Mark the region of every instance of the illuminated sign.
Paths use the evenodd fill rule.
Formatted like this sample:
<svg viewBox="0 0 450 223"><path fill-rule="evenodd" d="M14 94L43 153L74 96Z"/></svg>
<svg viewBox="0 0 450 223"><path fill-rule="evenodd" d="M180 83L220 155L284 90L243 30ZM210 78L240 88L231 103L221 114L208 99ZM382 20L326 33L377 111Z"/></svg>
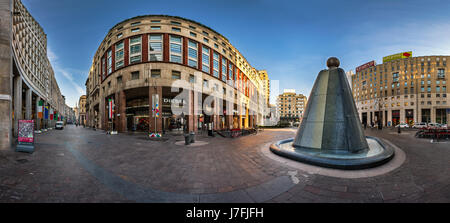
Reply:
<svg viewBox="0 0 450 223"><path fill-rule="evenodd" d="M367 68L375 66L375 61L373 60L371 61L366 63L362 65L357 67L356 70L356 72L358 72Z"/></svg>
<svg viewBox="0 0 450 223"><path fill-rule="evenodd" d="M383 57L383 63L388 62L394 60L405 58L408 58L412 56L412 51L407 51L409 52L404 52Z"/></svg>

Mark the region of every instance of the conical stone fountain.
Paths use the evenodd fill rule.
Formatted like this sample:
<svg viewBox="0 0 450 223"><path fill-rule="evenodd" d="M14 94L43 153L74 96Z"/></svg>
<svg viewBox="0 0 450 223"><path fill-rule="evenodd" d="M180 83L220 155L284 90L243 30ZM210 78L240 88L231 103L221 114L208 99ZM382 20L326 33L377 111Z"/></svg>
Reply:
<svg viewBox="0 0 450 223"><path fill-rule="evenodd" d="M270 146L270 150L275 154L305 163L331 168L344 169L361 169L374 167L385 163L394 157L394 149L386 145L380 140L374 137L365 136L362 125L359 119L356 107L349 84L347 81L344 70L338 67L340 63L337 58L332 57L327 60L328 69L320 71L312 89L302 121L295 137L290 139L282 140Z"/></svg>

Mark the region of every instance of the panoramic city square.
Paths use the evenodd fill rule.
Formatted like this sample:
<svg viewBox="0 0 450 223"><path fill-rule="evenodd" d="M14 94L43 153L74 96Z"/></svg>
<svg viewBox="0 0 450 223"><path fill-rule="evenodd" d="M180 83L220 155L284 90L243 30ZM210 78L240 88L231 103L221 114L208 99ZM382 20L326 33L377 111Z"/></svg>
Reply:
<svg viewBox="0 0 450 223"><path fill-rule="evenodd" d="M345 3L334 5L333 1L322 1L327 7L315 3L273 2L243 3L236 12L226 12L230 4L196 1L183 7L175 0L170 7L163 1L148 2L137 0L132 4L97 2L88 7L58 1L0 0L0 203L161 203L192 204L231 203L235 204L296 203L450 203L450 98L447 93L450 50L447 38L450 25L446 12L450 7L447 3L432 7L422 2ZM252 220L262 217L264 210L247 209L239 213ZM415 17L394 19L393 14L402 14L409 10L415 13ZM335 8L346 13L335 18ZM195 207L184 216L191 219ZM348 16L353 12L361 21ZM222 219L218 211L214 220Z"/></svg>

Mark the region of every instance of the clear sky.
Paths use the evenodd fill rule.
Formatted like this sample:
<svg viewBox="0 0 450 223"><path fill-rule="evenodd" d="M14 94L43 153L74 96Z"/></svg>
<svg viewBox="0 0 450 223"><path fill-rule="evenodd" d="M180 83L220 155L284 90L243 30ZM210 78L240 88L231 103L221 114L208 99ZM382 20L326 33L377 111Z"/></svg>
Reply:
<svg viewBox="0 0 450 223"><path fill-rule="evenodd" d="M450 1L444 0L411 1L393 0L302 1L272 0L229 0L225 1L203 0L150 0L76 0L21 0L43 28L48 38L48 55L56 74L56 78L68 105L73 107L81 94L85 94L85 84L94 54L109 29L119 22L138 15L155 14L163 14L184 17L201 23L212 28L227 38L244 55L251 65L257 69L267 69L270 79L279 81L281 89L293 89L308 96L318 72L326 67L326 59L333 55L340 59L342 68L347 71L372 60L382 64L382 57L388 55L405 51L413 51L413 56L434 55L450 55ZM273 97L279 92L271 92Z"/></svg>

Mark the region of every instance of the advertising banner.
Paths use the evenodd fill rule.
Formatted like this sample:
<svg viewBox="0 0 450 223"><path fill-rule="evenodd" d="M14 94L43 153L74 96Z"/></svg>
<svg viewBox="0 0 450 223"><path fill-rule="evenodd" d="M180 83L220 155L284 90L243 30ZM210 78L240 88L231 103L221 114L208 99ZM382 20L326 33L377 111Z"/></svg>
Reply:
<svg viewBox="0 0 450 223"><path fill-rule="evenodd" d="M49 117L50 115L50 120L54 120L54 113L53 108L50 108Z"/></svg>
<svg viewBox="0 0 450 223"><path fill-rule="evenodd" d="M159 95L157 94L153 94L152 97L152 105L153 117L159 117L160 113L158 112L160 112L159 103Z"/></svg>
<svg viewBox="0 0 450 223"><path fill-rule="evenodd" d="M38 104L38 118L41 119L43 118L43 102L41 99Z"/></svg>
<svg viewBox="0 0 450 223"><path fill-rule="evenodd" d="M356 72L360 72L360 71L370 67L372 67L376 65L374 60L371 61L366 63L362 65L357 67L356 70Z"/></svg>
<svg viewBox="0 0 450 223"><path fill-rule="evenodd" d="M44 109L44 119L49 119L49 113L48 106L45 106Z"/></svg>
<svg viewBox="0 0 450 223"><path fill-rule="evenodd" d="M391 55L384 57L383 58L383 63L388 62L394 60L405 58L408 58L412 56L412 51L407 51L409 52L404 52Z"/></svg>
<svg viewBox="0 0 450 223"><path fill-rule="evenodd" d="M34 141L34 120L19 120L18 127L18 141L19 143L23 142L28 143L33 143Z"/></svg>

